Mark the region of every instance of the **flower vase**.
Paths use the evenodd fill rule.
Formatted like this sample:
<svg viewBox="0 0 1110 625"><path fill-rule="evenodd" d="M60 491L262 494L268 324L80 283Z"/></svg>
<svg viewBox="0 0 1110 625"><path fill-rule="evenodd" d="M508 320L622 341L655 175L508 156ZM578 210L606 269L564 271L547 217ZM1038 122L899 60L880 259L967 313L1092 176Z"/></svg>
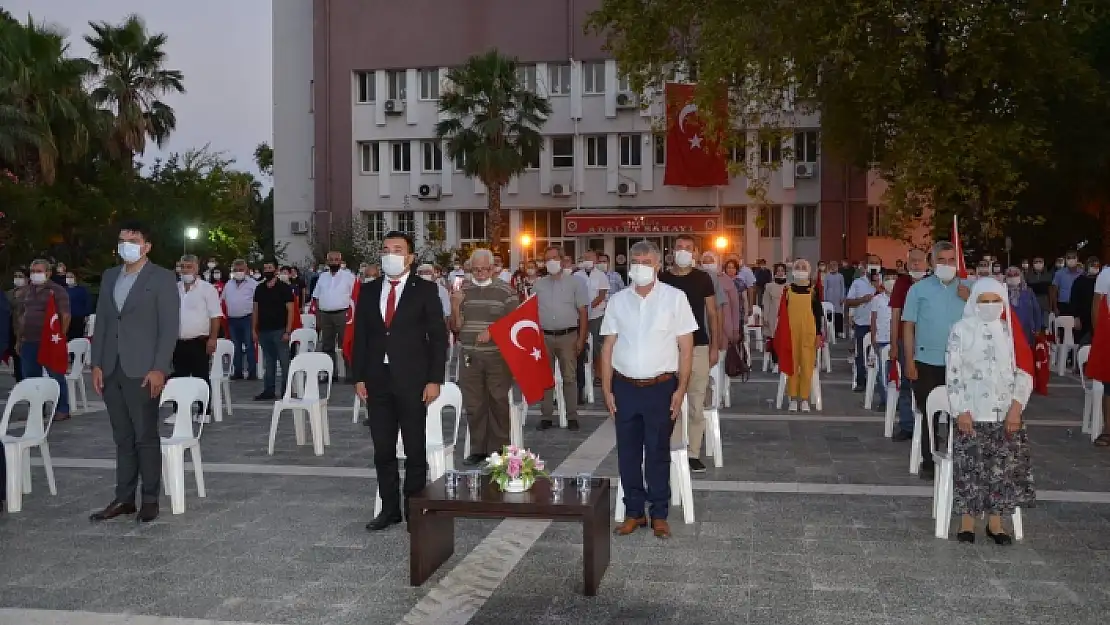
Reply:
<svg viewBox="0 0 1110 625"><path fill-rule="evenodd" d="M532 481L527 481L522 478L512 479L507 482L503 492L510 493L522 493L528 490L532 485Z"/></svg>

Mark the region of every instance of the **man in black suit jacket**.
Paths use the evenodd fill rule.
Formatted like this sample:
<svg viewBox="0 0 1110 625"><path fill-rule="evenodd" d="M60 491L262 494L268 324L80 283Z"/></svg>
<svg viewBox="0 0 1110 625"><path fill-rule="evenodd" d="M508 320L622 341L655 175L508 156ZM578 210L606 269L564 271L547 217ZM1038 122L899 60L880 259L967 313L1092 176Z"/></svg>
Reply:
<svg viewBox="0 0 1110 625"><path fill-rule="evenodd" d="M414 260L414 242L411 236L395 231L385 234L382 253L382 279L363 285L355 315L352 367L358 396L367 401L370 431L374 447L374 460L382 503L382 512L366 526L369 531L383 530L403 520L396 445L399 430L406 450L404 494L406 499L422 490L427 480L425 421L427 406L438 398L444 378L448 344L442 306L435 283L424 280L411 271Z"/></svg>

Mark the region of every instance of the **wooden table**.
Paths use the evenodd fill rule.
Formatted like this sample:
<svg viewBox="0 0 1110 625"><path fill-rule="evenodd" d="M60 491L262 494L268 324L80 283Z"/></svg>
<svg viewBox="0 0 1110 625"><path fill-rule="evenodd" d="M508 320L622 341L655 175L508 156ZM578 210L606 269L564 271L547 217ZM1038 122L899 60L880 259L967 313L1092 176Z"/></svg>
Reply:
<svg viewBox="0 0 1110 625"><path fill-rule="evenodd" d="M578 494L574 478L564 478L564 491L559 502L553 501L548 479L540 479L525 493L504 493L486 478L477 497L471 495L462 478L454 496L447 496L443 477L409 499L410 557L410 584L419 587L454 553L454 521L455 517L474 518L538 519L581 522L583 526L583 561L584 595L594 597L610 561L611 519L610 488L609 479L593 479L590 493L584 498Z"/></svg>

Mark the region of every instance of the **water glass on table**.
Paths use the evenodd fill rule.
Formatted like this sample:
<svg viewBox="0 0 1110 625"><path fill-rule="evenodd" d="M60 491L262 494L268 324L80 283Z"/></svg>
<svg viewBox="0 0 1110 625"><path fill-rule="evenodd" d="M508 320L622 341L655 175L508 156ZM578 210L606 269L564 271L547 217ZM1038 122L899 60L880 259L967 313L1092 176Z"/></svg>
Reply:
<svg viewBox="0 0 1110 625"><path fill-rule="evenodd" d="M454 497L457 492L459 477L458 471L454 469L447 469L444 475L445 492L448 497Z"/></svg>
<svg viewBox="0 0 1110 625"><path fill-rule="evenodd" d="M468 489L471 496L479 496L481 489L481 485L483 476L481 470L472 470L467 472L466 479Z"/></svg>
<svg viewBox="0 0 1110 625"><path fill-rule="evenodd" d="M564 476L556 474L552 474L549 478L552 497L554 501L560 501L563 495L565 480Z"/></svg>
<svg viewBox="0 0 1110 625"><path fill-rule="evenodd" d="M584 497L589 495L592 485L592 473L584 472L577 474L576 483L577 481L577 488L579 495Z"/></svg>

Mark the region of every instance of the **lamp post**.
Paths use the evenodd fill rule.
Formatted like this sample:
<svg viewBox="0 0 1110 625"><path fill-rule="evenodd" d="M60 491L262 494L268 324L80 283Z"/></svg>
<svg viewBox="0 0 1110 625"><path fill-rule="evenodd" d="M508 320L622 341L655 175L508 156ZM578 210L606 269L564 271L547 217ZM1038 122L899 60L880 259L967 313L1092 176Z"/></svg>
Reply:
<svg viewBox="0 0 1110 625"><path fill-rule="evenodd" d="M184 234L183 241L183 255L188 253L187 248L188 242L191 240L196 241L199 237L199 228L192 226L185 228L183 234Z"/></svg>
<svg viewBox="0 0 1110 625"><path fill-rule="evenodd" d="M728 238L724 236L717 236L714 241L714 245L718 252L724 252L727 248L729 244Z"/></svg>
<svg viewBox="0 0 1110 625"><path fill-rule="evenodd" d="M531 247L533 243L533 239L531 235L527 233L520 234L520 242L523 256L525 261L529 260L531 253Z"/></svg>

